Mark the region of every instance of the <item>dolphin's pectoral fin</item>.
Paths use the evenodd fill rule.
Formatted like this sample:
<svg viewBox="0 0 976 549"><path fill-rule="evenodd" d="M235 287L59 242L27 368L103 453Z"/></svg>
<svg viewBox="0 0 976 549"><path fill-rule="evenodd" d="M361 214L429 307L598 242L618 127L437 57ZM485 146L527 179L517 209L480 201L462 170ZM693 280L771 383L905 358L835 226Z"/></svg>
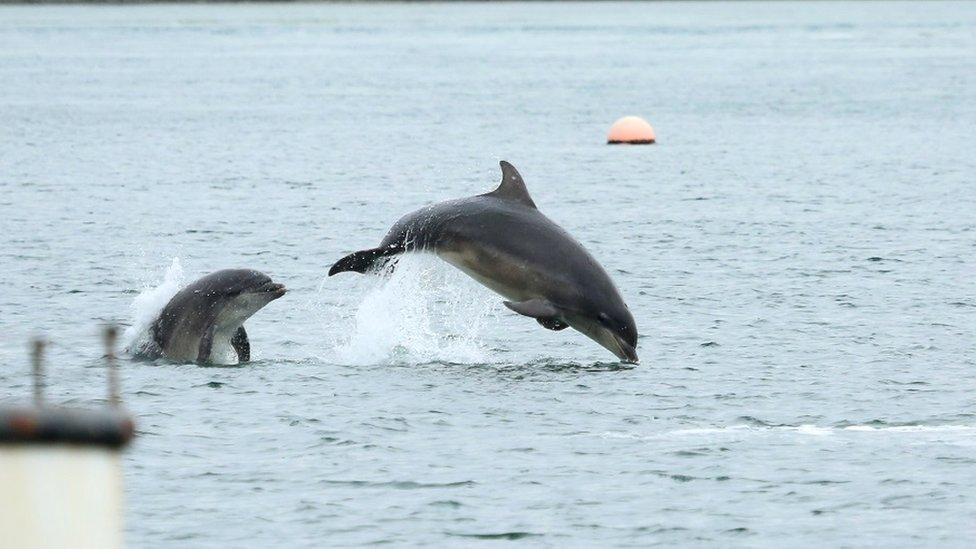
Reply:
<svg viewBox="0 0 976 549"><path fill-rule="evenodd" d="M240 326L235 333L231 340L231 344L237 354L239 363L244 363L250 361L250 346L247 334L243 326Z"/></svg>
<svg viewBox="0 0 976 549"><path fill-rule="evenodd" d="M559 312L550 302L544 299L537 298L519 302L504 301L504 305L508 308L522 315L538 319L546 319L558 316Z"/></svg>
<svg viewBox="0 0 976 549"><path fill-rule="evenodd" d="M547 318L537 318L537 322L544 327L551 330L556 331L566 329L569 325L555 317L549 317Z"/></svg>
<svg viewBox="0 0 976 549"><path fill-rule="evenodd" d="M212 351L215 328L214 324L211 323L204 332L204 333L200 339L198 350L198 354L196 362L199 364L204 364L208 362Z"/></svg>
<svg viewBox="0 0 976 549"><path fill-rule="evenodd" d="M359 251L348 255L336 262L330 269L328 275L331 276L341 272L352 271L360 273L365 273L374 267L378 260L382 258L391 256L402 252L402 250L395 247L385 247Z"/></svg>
<svg viewBox="0 0 976 549"><path fill-rule="evenodd" d="M558 331L567 328L569 325L560 319L558 309L548 301L544 299L537 298L520 302L515 302L507 301L503 302L506 307L520 314L536 319L539 324L550 330Z"/></svg>
<svg viewBox="0 0 976 549"><path fill-rule="evenodd" d="M484 195L504 199L515 201L532 208L537 208L529 193L521 176L512 164L502 160L500 164L502 171L502 180L499 186L493 191Z"/></svg>

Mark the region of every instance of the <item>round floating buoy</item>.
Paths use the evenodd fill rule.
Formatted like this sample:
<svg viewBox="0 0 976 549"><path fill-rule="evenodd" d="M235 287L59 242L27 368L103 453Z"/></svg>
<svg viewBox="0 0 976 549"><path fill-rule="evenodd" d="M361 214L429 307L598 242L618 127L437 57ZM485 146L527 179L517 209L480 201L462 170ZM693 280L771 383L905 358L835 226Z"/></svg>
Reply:
<svg viewBox="0 0 976 549"><path fill-rule="evenodd" d="M607 144L653 144L656 140L655 132L649 123L637 116L626 116L616 121L611 127L608 133Z"/></svg>

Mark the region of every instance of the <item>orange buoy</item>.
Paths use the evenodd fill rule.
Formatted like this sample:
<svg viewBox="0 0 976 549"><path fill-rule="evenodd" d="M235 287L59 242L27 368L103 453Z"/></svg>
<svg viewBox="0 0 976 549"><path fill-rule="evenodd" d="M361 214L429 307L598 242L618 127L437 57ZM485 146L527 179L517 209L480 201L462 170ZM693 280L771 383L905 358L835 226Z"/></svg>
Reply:
<svg viewBox="0 0 976 549"><path fill-rule="evenodd" d="M649 123L637 116L626 116L616 121L611 127L608 133L607 144L653 144L656 140L655 132Z"/></svg>

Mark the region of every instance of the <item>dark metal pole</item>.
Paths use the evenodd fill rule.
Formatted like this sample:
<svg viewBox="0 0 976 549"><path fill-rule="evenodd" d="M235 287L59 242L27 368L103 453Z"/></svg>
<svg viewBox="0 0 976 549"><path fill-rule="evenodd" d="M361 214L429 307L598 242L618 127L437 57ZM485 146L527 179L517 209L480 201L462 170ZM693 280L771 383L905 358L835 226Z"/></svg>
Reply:
<svg viewBox="0 0 976 549"><path fill-rule="evenodd" d="M106 349L106 356L108 367L108 378L109 402L111 406L116 407L120 406L120 393L115 351L115 347L118 333L117 326L111 325L104 330L104 338Z"/></svg>
<svg viewBox="0 0 976 549"><path fill-rule="evenodd" d="M43 354L45 346L45 342L42 338L38 337L32 340L31 347L32 371L33 389L34 402L37 407L43 405Z"/></svg>

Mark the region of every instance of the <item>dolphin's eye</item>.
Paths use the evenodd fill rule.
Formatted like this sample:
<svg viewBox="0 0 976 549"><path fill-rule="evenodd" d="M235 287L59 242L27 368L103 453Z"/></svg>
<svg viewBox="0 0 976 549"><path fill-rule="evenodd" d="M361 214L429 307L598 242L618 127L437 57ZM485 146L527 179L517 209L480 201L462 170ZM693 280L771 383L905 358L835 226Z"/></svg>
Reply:
<svg viewBox="0 0 976 549"><path fill-rule="evenodd" d="M609 326L611 322L609 316L605 313L601 312L598 316L598 321L603 325L607 327L609 327Z"/></svg>

